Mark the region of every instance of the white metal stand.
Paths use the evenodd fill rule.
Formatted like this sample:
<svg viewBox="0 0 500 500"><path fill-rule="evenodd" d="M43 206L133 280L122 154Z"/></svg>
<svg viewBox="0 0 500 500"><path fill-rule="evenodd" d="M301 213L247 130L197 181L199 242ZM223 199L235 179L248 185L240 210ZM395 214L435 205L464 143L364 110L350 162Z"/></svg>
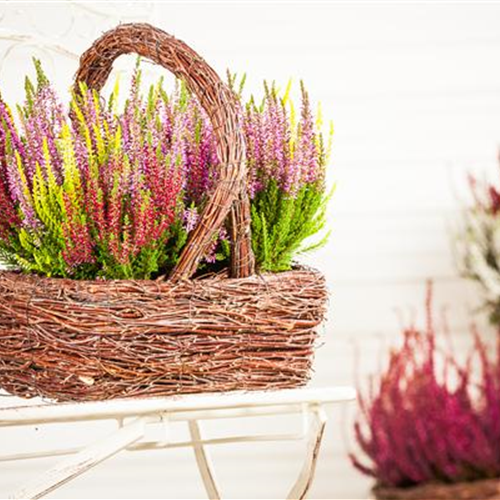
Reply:
<svg viewBox="0 0 500 500"><path fill-rule="evenodd" d="M123 450L128 451L192 446L198 468L209 499L220 499L221 497L206 445L248 442L304 439L308 440L303 467L287 498L295 500L305 498L313 479L326 421L325 404L354 400L355 390L348 387L331 388L285 390L279 391L194 395L178 397L122 400L69 404L49 404L11 407L0 409L0 428L19 426L105 420L112 419L118 421L118 427L112 434L82 449L69 448L0 456L0 462L67 455L68 457L38 477L19 488L10 498L22 499L33 499L40 498ZM308 425L304 432L297 434L240 435L220 438L204 439L200 422L204 420L287 414L302 413ZM153 423L167 423L185 421L189 428L190 441L176 442L166 439L158 441L144 440L147 425Z"/></svg>

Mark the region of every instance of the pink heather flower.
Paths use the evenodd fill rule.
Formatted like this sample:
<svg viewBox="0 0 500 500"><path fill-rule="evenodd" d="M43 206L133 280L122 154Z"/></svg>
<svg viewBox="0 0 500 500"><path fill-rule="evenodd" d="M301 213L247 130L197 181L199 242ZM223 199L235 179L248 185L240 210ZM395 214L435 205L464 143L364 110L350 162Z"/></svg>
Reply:
<svg viewBox="0 0 500 500"><path fill-rule="evenodd" d="M219 231L218 237L219 241L229 241L229 235L225 227L223 226Z"/></svg>
<svg viewBox="0 0 500 500"><path fill-rule="evenodd" d="M301 116L296 130L292 130L291 120L284 104L280 99L274 87L270 89L266 87L266 94L262 105L259 109L252 101L247 105L244 121L244 128L247 145L247 158L249 173L249 190L251 198L266 187L271 180L276 181L281 189L293 196L306 184L315 183L324 178L324 169L318 144L319 137L316 131L307 93L302 85L302 99ZM296 137L292 143L292 136Z"/></svg>
<svg viewBox="0 0 500 500"><path fill-rule="evenodd" d="M194 97L187 110L190 116L186 123L185 131L186 165L185 173L186 179L186 201L200 204L213 187L214 182L216 182L216 168L218 161L215 145L215 138L210 123L206 114Z"/></svg>
<svg viewBox="0 0 500 500"><path fill-rule="evenodd" d="M0 134L1 176L5 183L6 187L8 187L9 195L13 203L20 203L28 212L27 217L30 222L33 218L33 211L27 206L28 202L25 198L23 191L22 183L19 175L15 153L18 153L23 163L27 161L27 155L25 147L18 133L11 115L8 110L4 102L0 100ZM12 150L7 152L8 145Z"/></svg>
<svg viewBox="0 0 500 500"><path fill-rule="evenodd" d="M46 140L50 154L52 165L56 175L60 176L61 156L57 146L57 142L62 126L65 121L65 112L56 95L52 87L48 84L39 88L34 98L32 109L22 120L23 131L25 136L26 152L25 162L27 179L31 181L37 162L42 166L45 162L43 151L43 141ZM25 106L26 111L29 109Z"/></svg>
<svg viewBox="0 0 500 500"><path fill-rule="evenodd" d="M65 243L65 248L62 254L69 270L71 270L80 265L86 263L92 263L95 261L94 250L95 245L90 234L89 227L85 220L82 220L77 213L77 204L69 196L65 196L64 202L68 219L62 226Z"/></svg>
<svg viewBox="0 0 500 500"><path fill-rule="evenodd" d="M316 143L317 139L313 117L310 107L308 95L302 85L302 97L301 118L298 125L297 136L293 160L290 164L289 170L286 175L285 186L285 190L290 191L297 191L303 184L310 184L315 182L322 177L322 171L319 159L319 151Z"/></svg>
<svg viewBox="0 0 500 500"><path fill-rule="evenodd" d="M21 221L18 214L14 203L11 197L3 175L0 175L0 239L8 241L11 231L20 225ZM0 148L0 155L2 154Z"/></svg>
<svg viewBox="0 0 500 500"><path fill-rule="evenodd" d="M19 152L20 156L24 161L26 158L26 152L25 147L18 133L12 117L7 108L4 102L0 100L0 134L2 138L2 143L5 147L8 138L10 141L12 147Z"/></svg>
<svg viewBox="0 0 500 500"><path fill-rule="evenodd" d="M218 244L218 239L214 239L210 244L206 253L205 259L204 257L205 262L212 264L216 262L217 258L216 257L216 252Z"/></svg>
<svg viewBox="0 0 500 500"><path fill-rule="evenodd" d="M322 172L319 162L319 153L317 143L317 136L315 131L315 127L310 107L307 93L303 89L303 100L301 118L299 129L298 148L301 154L301 158L303 163L302 168L302 183L314 183L320 176Z"/></svg>
<svg viewBox="0 0 500 500"><path fill-rule="evenodd" d="M210 264L214 264L217 260L217 250L221 241L229 241L229 235L225 227L222 227L212 241L209 246L206 254L204 258L204 261Z"/></svg>
<svg viewBox="0 0 500 500"><path fill-rule="evenodd" d="M196 207L190 207L185 210L183 215L184 223L185 230L189 233L190 232L194 229L198 221L199 217L199 215Z"/></svg>

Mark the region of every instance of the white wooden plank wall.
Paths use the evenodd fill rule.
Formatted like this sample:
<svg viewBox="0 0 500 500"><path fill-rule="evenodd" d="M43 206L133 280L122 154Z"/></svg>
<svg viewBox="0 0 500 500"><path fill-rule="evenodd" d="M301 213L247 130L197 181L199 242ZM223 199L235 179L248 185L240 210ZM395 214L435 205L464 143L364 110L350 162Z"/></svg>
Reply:
<svg viewBox="0 0 500 500"><path fill-rule="evenodd" d="M466 344L471 311L477 304L476 289L459 278L452 259L451 238L466 191L465 172L484 172L500 180L500 170L496 164L496 149L500 141L500 4L488 3L417 3L237 2L89 3L83 5L9 2L0 4L0 33L33 34L34 45L16 45L0 39L0 89L9 102L21 99L23 79L33 52L46 62L47 70L62 92L69 87L77 62L46 47L55 43L79 54L97 34L121 21L149 20L193 45L222 74L228 66L239 73L248 72L248 89L257 92L264 77L285 84L290 76L304 79L312 97L322 102L325 118L332 117L336 129L332 175L339 183L330 215L333 232L330 244L308 260L326 272L332 291L330 320L325 329L324 344L318 353L314 385L352 383L355 351L360 355L359 371L364 374L376 368L381 351L398 332L397 308L410 320L415 309L423 305L425 278L434 277L437 309L448 305L448 317L459 348ZM188 450L143 453L119 457L54 493L54 498L195 498L203 495L201 483L192 473L193 458ZM214 449L214 457L225 496L239 498L276 498L284 495L300 466L301 446L296 444L227 446ZM352 470L344 455L351 413L346 409L332 415L312 498L367 498L369 481ZM51 432L10 433L1 437L1 448L12 450L71 440L84 442L89 433L58 426ZM53 462L45 460L30 463L0 464L0 497L28 475L47 468ZM265 427L282 427L282 423L271 419Z"/></svg>

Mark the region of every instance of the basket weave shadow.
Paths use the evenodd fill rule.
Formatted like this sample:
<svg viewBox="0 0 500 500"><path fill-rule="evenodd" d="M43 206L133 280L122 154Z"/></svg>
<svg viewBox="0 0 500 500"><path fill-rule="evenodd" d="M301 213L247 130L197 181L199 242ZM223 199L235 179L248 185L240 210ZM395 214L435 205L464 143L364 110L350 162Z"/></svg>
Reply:
<svg viewBox="0 0 500 500"><path fill-rule="evenodd" d="M23 397L43 396L58 401L102 400L119 397L154 396L188 393L287 388L303 385L309 380L318 328L324 318L327 296L324 277L315 270L303 268L276 274L255 275L251 245L249 202L246 190L245 146L234 96L205 61L185 44L164 32L147 24L124 24L106 33L82 56L75 80L86 82L91 88L100 89L111 71L113 62L119 55L134 52L162 65L184 80L206 110L214 128L220 164L218 184L210 194L199 221L168 280L144 281L82 281L49 278L4 271L0 273L0 387L12 394ZM230 269L225 273L190 280L212 239L229 215L232 245Z"/></svg>
<svg viewBox="0 0 500 500"><path fill-rule="evenodd" d="M407 488L375 487L373 491L375 496L379 500L487 500L500 500L500 479L488 479L469 482L464 482L453 484L433 483Z"/></svg>

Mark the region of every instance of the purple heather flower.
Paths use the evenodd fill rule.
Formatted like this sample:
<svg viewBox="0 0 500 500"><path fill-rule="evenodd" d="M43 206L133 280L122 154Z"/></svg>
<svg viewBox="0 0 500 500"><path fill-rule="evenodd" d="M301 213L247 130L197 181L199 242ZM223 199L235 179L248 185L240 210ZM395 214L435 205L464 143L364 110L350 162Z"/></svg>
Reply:
<svg viewBox="0 0 500 500"><path fill-rule="evenodd" d="M183 217L184 221L184 226L186 230L188 233L192 231L195 227L199 219L199 215L197 210L196 207L190 207L184 211Z"/></svg>

